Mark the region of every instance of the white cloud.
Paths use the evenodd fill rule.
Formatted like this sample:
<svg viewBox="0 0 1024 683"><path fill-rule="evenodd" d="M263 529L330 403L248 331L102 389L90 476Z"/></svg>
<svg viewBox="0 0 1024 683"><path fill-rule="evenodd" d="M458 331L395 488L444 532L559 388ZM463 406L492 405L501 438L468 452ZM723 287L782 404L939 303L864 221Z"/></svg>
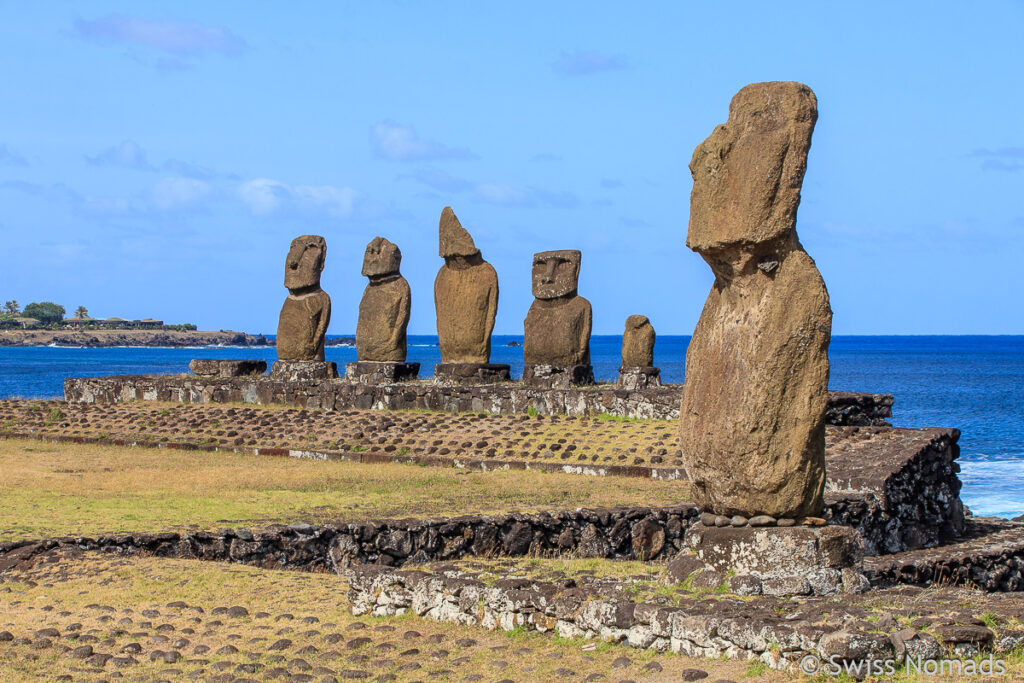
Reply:
<svg viewBox="0 0 1024 683"><path fill-rule="evenodd" d="M278 209L287 197L288 189L284 184L274 180L263 178L259 178L241 183L238 188L238 196L250 209L255 214L260 215L272 213Z"/></svg>
<svg viewBox="0 0 1024 683"><path fill-rule="evenodd" d="M193 21L153 21L122 15L109 15L95 20L79 20L75 22L75 30L82 38L102 43L124 43L144 46L179 56L200 55L205 53L238 54L246 48L245 41L224 27L208 26Z"/></svg>
<svg viewBox="0 0 1024 683"><path fill-rule="evenodd" d="M89 164L100 166L112 166L140 170L154 170L145 157L145 153L139 145L131 140L124 140L118 145L107 149L93 157L85 156Z"/></svg>
<svg viewBox="0 0 1024 683"><path fill-rule="evenodd" d="M14 166L27 166L29 165L26 159L19 153L15 150L4 144L0 144L0 164Z"/></svg>
<svg viewBox="0 0 1024 683"><path fill-rule="evenodd" d="M381 158L394 161L423 161L445 159L470 159L476 157L467 148L452 148L432 140L420 138L414 128L387 121L372 126L371 141L376 155Z"/></svg>
<svg viewBox="0 0 1024 683"><path fill-rule="evenodd" d="M151 190L152 201L159 209L166 210L184 208L194 206L210 195L212 188L208 183L191 178L179 177L168 177L158 181Z"/></svg>
<svg viewBox="0 0 1024 683"><path fill-rule="evenodd" d="M360 193L353 188L324 185L318 186L289 185L273 179L259 178L241 183L238 187L237 195L249 208L251 212L257 215L268 215L279 211L292 210L303 212L322 212L334 218L347 218L351 216Z"/></svg>
<svg viewBox="0 0 1024 683"><path fill-rule="evenodd" d="M530 203L528 194L523 191L506 184L488 183L482 183L476 186L475 192L478 198L485 202L499 205L522 206Z"/></svg>

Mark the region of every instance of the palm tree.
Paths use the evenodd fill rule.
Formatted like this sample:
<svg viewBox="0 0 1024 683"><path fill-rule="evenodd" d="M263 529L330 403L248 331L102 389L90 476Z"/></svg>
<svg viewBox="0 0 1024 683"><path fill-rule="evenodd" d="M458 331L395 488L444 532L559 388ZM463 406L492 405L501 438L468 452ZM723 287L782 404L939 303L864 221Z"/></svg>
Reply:
<svg viewBox="0 0 1024 683"><path fill-rule="evenodd" d="M87 308L83 306L79 306L74 313L74 317L81 319L87 318L89 314Z"/></svg>
<svg viewBox="0 0 1024 683"><path fill-rule="evenodd" d="M17 300L11 300L5 302L4 306L4 310L8 313L12 315L16 315L20 310L20 306Z"/></svg>

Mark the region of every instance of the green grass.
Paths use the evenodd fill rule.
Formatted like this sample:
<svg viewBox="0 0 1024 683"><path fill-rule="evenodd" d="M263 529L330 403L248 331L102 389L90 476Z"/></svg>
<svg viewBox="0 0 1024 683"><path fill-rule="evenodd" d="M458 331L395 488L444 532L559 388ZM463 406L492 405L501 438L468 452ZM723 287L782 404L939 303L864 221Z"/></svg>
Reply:
<svg viewBox="0 0 1024 683"><path fill-rule="evenodd" d="M420 517L630 505L642 500L645 505L671 505L687 496L687 484L640 479L596 478L584 481L574 475L511 470L480 472L399 464L364 464L218 452L211 453L162 449L50 443L0 439L0 541L51 536L221 527L270 523L356 521L375 518Z"/></svg>

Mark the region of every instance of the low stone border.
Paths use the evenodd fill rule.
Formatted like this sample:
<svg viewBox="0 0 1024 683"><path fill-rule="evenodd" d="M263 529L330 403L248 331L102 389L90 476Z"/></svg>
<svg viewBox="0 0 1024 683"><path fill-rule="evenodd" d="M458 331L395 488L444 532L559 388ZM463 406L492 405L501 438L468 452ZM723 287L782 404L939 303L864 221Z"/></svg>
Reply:
<svg viewBox="0 0 1024 683"><path fill-rule="evenodd" d="M933 628L939 638L915 628L896 629L895 621L882 627L893 633L873 632L874 625L857 618L856 606L845 619L842 601L810 597L799 603L762 597L755 602L710 600L695 607L675 607L610 597L569 580L558 584L527 579L502 579L491 585L462 574L456 567L442 566L419 571L358 564L344 571L349 581L353 614L381 616L411 612L423 618L508 631L518 628L555 633L560 637L598 639L641 648L709 658L756 659L777 670L794 670L808 653L826 662L833 656L850 663L871 659L918 657L931 660L942 656L963 657L994 650L1006 651L1024 643L1024 633L1008 634L997 640L993 631L977 623L944 623ZM824 623L820 615L828 610L834 616Z"/></svg>
<svg viewBox="0 0 1024 683"><path fill-rule="evenodd" d="M68 378L63 385L67 402L106 403L134 400L152 400L191 403L223 403L234 402L283 405L326 410L366 409L393 410L420 409L460 412L488 412L494 414L526 414L532 409L541 414L577 416L605 414L622 417L673 420L678 419L683 385L625 389L610 383L580 388L543 388L527 386L522 382L461 386L446 386L427 380L421 382L365 383L346 380L277 381L268 377L242 377L212 379L189 376L121 376ZM845 426L885 425L893 404L892 395L833 391L826 413L826 424Z"/></svg>

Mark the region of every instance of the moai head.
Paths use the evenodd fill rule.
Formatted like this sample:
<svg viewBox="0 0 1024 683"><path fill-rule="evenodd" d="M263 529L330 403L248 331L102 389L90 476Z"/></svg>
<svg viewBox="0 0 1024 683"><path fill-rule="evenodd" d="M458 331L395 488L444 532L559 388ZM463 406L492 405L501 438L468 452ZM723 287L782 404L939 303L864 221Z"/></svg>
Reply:
<svg viewBox="0 0 1024 683"><path fill-rule="evenodd" d="M817 117L817 99L808 86L794 82L767 82L747 85L732 98L727 122L718 126L708 138L695 149L690 165L693 185L687 246L709 259L737 249L746 252L758 252L760 245L769 245L792 237L811 138Z"/></svg>
<svg viewBox="0 0 1024 683"><path fill-rule="evenodd" d="M442 212L439 224L439 255L445 259L447 263L464 261L480 254L480 250L476 246L471 236L462 226L451 207L445 207Z"/></svg>
<svg viewBox="0 0 1024 683"><path fill-rule="evenodd" d="M532 293L538 299L553 299L572 296L576 294L578 287L578 278L581 260L581 252L577 250L558 250L535 253L533 261L532 276Z"/></svg>
<svg viewBox="0 0 1024 683"><path fill-rule="evenodd" d="M284 286L291 291L296 291L319 287L326 256L326 243L323 237L316 235L304 235L294 239L291 244L286 263Z"/></svg>
<svg viewBox="0 0 1024 683"><path fill-rule="evenodd" d="M625 332L628 332L639 329L645 326L650 326L650 321L645 315L629 315L625 322Z"/></svg>
<svg viewBox="0 0 1024 683"><path fill-rule="evenodd" d="M399 273L402 255L399 248L388 240L378 236L373 239L366 247L362 269L362 275L368 277L372 280Z"/></svg>

